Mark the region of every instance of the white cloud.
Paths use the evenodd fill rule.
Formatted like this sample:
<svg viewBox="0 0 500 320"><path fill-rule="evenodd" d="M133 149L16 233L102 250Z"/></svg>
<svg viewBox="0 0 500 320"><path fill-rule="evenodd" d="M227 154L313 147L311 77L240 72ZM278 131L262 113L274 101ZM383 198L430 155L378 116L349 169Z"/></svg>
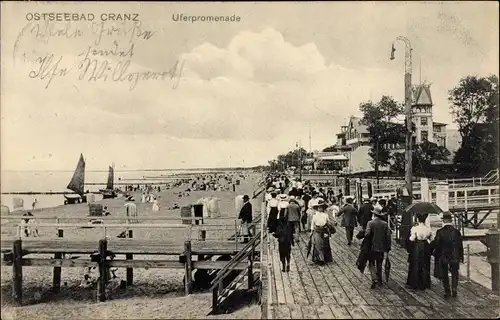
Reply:
<svg viewBox="0 0 500 320"><path fill-rule="evenodd" d="M358 103L370 99L377 100L384 94L391 95L398 100L403 100L403 64L400 46L396 62L390 62L386 57L391 42L405 27L422 32L422 39L414 41L416 53L428 57L425 75L436 84L433 91L437 120L449 121L445 93L460 77L477 68L470 58L473 46L455 52L448 62L445 48L456 47L456 39L438 30L431 22L435 20L433 11L423 10L429 21L405 14L407 6L400 6L399 18L384 25L381 12L372 14L383 6L359 11L358 4L349 10L338 7L319 12L309 6L276 14L264 8L244 16L249 22L221 29L214 26L172 24L163 17L172 7L141 11L143 19L149 14L158 27L154 42L140 42L129 70L144 70L151 66L160 66L167 70L174 64L173 55L186 61L178 89L172 90L172 80L140 82L132 92L128 90L129 83L78 81L75 77L55 78L47 90L44 81L29 79L27 75L32 67L19 60L11 64L12 48L19 29L2 28L2 59L2 87L2 168L73 168L75 160L82 151L91 160L90 167L103 168L112 161L131 167L164 167L260 164L293 147L298 139L307 147L309 124L312 128L312 149L320 148L334 143L336 133L349 115L358 113ZM47 44L24 38L19 49L34 47L40 52L52 50L64 56L65 63L71 64L92 39L87 38L59 41L54 38ZM9 19L9 26L22 22L20 10L13 10L11 16L2 12L2 18ZM473 28L463 21L461 31ZM408 18L429 24L408 23ZM273 22L275 28L258 29ZM433 39L435 34L438 40L424 43L424 39ZM492 57L497 51L485 48ZM472 38L482 39L473 31ZM351 63L348 69L340 62ZM332 30L319 35L320 30Z"/></svg>

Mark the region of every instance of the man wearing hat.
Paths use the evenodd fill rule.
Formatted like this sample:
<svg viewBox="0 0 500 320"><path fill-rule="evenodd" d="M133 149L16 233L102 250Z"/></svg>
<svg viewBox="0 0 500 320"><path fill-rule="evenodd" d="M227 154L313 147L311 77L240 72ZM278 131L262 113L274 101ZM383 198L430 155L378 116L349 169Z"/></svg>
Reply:
<svg viewBox="0 0 500 320"><path fill-rule="evenodd" d="M249 226L252 222L252 206L249 200L249 196L244 194L243 199L244 204L240 210L239 217L237 218L241 219L241 223L242 233L244 236L244 241L245 243L249 241L250 233Z"/></svg>
<svg viewBox="0 0 500 320"><path fill-rule="evenodd" d="M372 218L373 213L372 212L374 208L373 207L371 203L369 198L365 198L362 205L360 206L358 216L358 222L360 226L361 226L363 230L366 230L366 226L367 224Z"/></svg>
<svg viewBox="0 0 500 320"><path fill-rule="evenodd" d="M271 196L271 195L274 191L274 188L273 187L269 187L267 190L267 191L265 195L266 204L272 197Z"/></svg>
<svg viewBox="0 0 500 320"><path fill-rule="evenodd" d="M294 196L290 196L289 199L290 199L288 205L286 209L286 219L288 224L290 224L290 228L292 233L295 233L295 231L300 231L300 207Z"/></svg>
<svg viewBox="0 0 500 320"><path fill-rule="evenodd" d="M459 272L459 264L464 262L464 256L463 241L461 233L452 224L452 216L450 212L444 212L442 215L443 227L436 232L436 235L430 247L434 250L434 255L438 262L440 274L445 293L445 298L453 297L457 297L457 292ZM451 289L450 285L448 272L451 272Z"/></svg>
<svg viewBox="0 0 500 320"><path fill-rule="evenodd" d="M375 207L373 212L374 218L367 223L365 234L366 239L371 236L371 243L368 261L372 280L371 288L375 290L377 283L381 286L383 282L382 277L382 263L384 258L384 254L391 250L391 232L387 223L384 219L386 214L379 207Z"/></svg>
<svg viewBox="0 0 500 320"><path fill-rule="evenodd" d="M279 213L279 220L281 220L285 219L286 211L287 206L288 208L289 201L288 203L289 199L288 196L285 194L281 194L277 197L279 197L278 209Z"/></svg>
<svg viewBox="0 0 500 320"><path fill-rule="evenodd" d="M342 216L341 227L345 227L347 240L347 244L350 246L352 243L354 229L357 225L357 217L358 213L356 209L353 205L353 198L349 196L346 200L347 204L342 208L338 214L338 216Z"/></svg>

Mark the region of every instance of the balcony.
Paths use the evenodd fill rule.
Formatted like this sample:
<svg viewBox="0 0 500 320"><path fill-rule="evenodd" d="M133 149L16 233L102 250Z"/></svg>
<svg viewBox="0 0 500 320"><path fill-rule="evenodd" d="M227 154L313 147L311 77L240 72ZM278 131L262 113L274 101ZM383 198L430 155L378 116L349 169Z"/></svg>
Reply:
<svg viewBox="0 0 500 320"><path fill-rule="evenodd" d="M359 138L350 139L346 141L346 144L349 145L360 143L366 143L370 141L370 138L368 137L357 137Z"/></svg>

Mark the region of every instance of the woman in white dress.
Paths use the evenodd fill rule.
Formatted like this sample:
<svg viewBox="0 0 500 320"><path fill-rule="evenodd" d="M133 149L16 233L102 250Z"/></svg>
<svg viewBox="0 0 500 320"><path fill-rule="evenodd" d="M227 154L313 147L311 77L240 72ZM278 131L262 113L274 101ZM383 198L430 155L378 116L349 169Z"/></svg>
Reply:
<svg viewBox="0 0 500 320"><path fill-rule="evenodd" d="M158 200L155 198L154 197L152 209L153 212L157 212L159 211L159 207Z"/></svg>

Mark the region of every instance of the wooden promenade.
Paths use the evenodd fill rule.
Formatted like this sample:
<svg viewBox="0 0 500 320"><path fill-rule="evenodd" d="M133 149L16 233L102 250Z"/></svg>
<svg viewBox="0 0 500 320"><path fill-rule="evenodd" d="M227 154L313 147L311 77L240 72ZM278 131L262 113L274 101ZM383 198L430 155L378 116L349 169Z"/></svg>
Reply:
<svg viewBox="0 0 500 320"><path fill-rule="evenodd" d="M275 319L383 319L476 318L496 319L500 314L499 297L490 290L476 283L460 279L457 298L444 300L442 284L432 276L432 288L424 291L417 291L406 288L407 258L406 250L394 243L390 256L392 265L390 280L386 286L370 290L371 280L368 266L363 275L357 268L355 264L359 250L360 241L355 239L352 246L348 247L343 228L337 228L337 233L330 239L334 262L324 266L314 266L306 256L306 245L308 238L308 233L299 234L300 242L292 247L292 255L290 272L282 272L276 238L269 237L269 253L263 263L268 266L268 279L265 279L263 294L262 318Z"/></svg>

